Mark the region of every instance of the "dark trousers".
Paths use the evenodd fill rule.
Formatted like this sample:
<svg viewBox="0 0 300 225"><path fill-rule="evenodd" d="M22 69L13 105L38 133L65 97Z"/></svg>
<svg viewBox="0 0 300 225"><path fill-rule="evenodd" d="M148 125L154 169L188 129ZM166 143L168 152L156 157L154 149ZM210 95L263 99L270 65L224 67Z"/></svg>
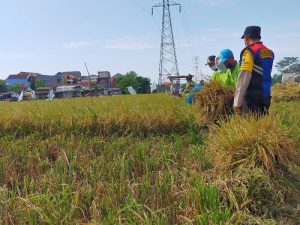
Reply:
<svg viewBox="0 0 300 225"><path fill-rule="evenodd" d="M246 109L248 112L258 114L264 116L264 115L268 115L270 106L271 104L271 96L267 97L265 97L264 101L260 103L250 102L248 101L246 104Z"/></svg>

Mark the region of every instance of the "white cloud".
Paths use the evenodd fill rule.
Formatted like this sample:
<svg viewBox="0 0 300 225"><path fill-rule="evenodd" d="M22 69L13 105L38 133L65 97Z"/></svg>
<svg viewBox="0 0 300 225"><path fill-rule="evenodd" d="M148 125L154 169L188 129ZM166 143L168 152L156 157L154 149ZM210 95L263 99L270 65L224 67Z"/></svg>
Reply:
<svg viewBox="0 0 300 225"><path fill-rule="evenodd" d="M127 36L117 39L108 41L108 43L105 47L110 49L129 50L138 50L152 48L156 45L150 43L149 41L143 38L137 38L129 36Z"/></svg>
<svg viewBox="0 0 300 225"><path fill-rule="evenodd" d="M181 48L187 48L196 46L210 42L214 41L214 39L212 38L199 37L195 37L195 38L186 39L178 40L176 43L176 47Z"/></svg>
<svg viewBox="0 0 300 225"><path fill-rule="evenodd" d="M277 38L281 38L283 39L292 38L300 38L300 33L298 32L288 32L286 33L284 35L280 34L273 35Z"/></svg>
<svg viewBox="0 0 300 225"><path fill-rule="evenodd" d="M15 60L24 59L31 59L37 57L36 55L32 54L22 54L16 53L18 54L0 54L0 58L3 59L11 59Z"/></svg>
<svg viewBox="0 0 300 225"><path fill-rule="evenodd" d="M275 56L277 54L298 54L299 56L300 52L300 47L276 47L272 49L275 52Z"/></svg>
<svg viewBox="0 0 300 225"><path fill-rule="evenodd" d="M73 49L87 47L93 46L98 44L98 41L82 41L78 42L71 42L64 44L64 48L69 49Z"/></svg>

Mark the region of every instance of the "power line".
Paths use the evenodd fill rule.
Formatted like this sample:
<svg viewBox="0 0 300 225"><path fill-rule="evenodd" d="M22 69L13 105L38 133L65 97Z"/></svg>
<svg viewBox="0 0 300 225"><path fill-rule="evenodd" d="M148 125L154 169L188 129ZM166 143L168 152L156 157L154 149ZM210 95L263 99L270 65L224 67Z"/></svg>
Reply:
<svg viewBox="0 0 300 225"><path fill-rule="evenodd" d="M146 13L150 15L152 14L149 12L149 10L148 10L144 7L138 2L135 0L131 0L133 3Z"/></svg>
<svg viewBox="0 0 300 225"><path fill-rule="evenodd" d="M130 1L143 11L145 13L148 15L152 15L149 10L148 10L142 5L137 1L135 0L130 0ZM155 17L152 16L152 18L157 29L160 30L159 24Z"/></svg>

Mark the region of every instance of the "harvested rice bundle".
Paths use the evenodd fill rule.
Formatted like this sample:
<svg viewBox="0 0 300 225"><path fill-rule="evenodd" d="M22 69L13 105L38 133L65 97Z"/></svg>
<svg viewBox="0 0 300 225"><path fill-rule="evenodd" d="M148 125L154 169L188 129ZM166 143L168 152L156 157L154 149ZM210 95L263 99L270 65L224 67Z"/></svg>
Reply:
<svg viewBox="0 0 300 225"><path fill-rule="evenodd" d="M289 82L288 83L280 84L275 84L272 88L272 97L275 102L288 101L294 101L300 99L300 85L295 83Z"/></svg>
<svg viewBox="0 0 300 225"><path fill-rule="evenodd" d="M212 128L212 132L208 140L208 149L209 153L212 157L213 164L221 171L227 173L234 172L242 167L252 169L259 168L264 170L268 174L276 174L284 171L291 166L298 164L299 153L296 150L294 141L288 136L288 132L278 125L276 118L269 116L258 118L254 116L250 116L246 118L242 118L238 116L234 116L227 122L222 123L221 126L216 126Z"/></svg>
<svg viewBox="0 0 300 225"><path fill-rule="evenodd" d="M288 215L294 216L294 209L284 208L288 201L293 201L299 194L299 182L296 177L295 168L298 168L299 162L299 153L295 145L295 141L289 137L289 132L279 125L276 117L268 116L258 118L254 115L250 115L245 118L238 116L233 116L227 121L212 127L207 143L207 155L215 168L214 175L221 178L219 182L225 201L230 203L234 211L243 212L242 224L270 224L265 221L261 222L255 221L258 217L267 219L270 218L279 218Z"/></svg>
<svg viewBox="0 0 300 225"><path fill-rule="evenodd" d="M222 118L227 115L232 113L232 109L234 92L234 88L224 86L223 84L217 81L211 81L206 84L204 89L199 91L195 95L195 101L196 109L198 112L197 116L198 122L203 123L212 123Z"/></svg>

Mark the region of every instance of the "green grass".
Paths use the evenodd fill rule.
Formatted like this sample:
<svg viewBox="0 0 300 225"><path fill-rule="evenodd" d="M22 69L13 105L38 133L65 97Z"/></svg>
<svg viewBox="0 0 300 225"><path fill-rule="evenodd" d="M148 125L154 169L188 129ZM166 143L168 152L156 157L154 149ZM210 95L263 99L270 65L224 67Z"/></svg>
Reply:
<svg viewBox="0 0 300 225"><path fill-rule="evenodd" d="M214 175L215 167L207 153L207 130L200 130L195 121L196 116L179 98L163 95L143 95L141 96L127 96L95 98L71 99L14 103L1 103L0 118L2 122L0 126L0 224L76 224L84 223L107 224L228 224L252 224L248 221L254 221L258 224L275 224L275 220L264 215L255 215L236 208L234 198L229 198L224 186L231 187L228 183ZM271 112L277 114L281 123L289 129L289 136L299 144L299 128L296 124L299 111L293 111L299 102L275 104ZM267 183L261 182L265 177L261 175L256 181L263 185L261 193L268 189ZM235 185L242 190L250 190ZM261 187L255 184L252 188ZM254 191L252 197L258 192Z"/></svg>

